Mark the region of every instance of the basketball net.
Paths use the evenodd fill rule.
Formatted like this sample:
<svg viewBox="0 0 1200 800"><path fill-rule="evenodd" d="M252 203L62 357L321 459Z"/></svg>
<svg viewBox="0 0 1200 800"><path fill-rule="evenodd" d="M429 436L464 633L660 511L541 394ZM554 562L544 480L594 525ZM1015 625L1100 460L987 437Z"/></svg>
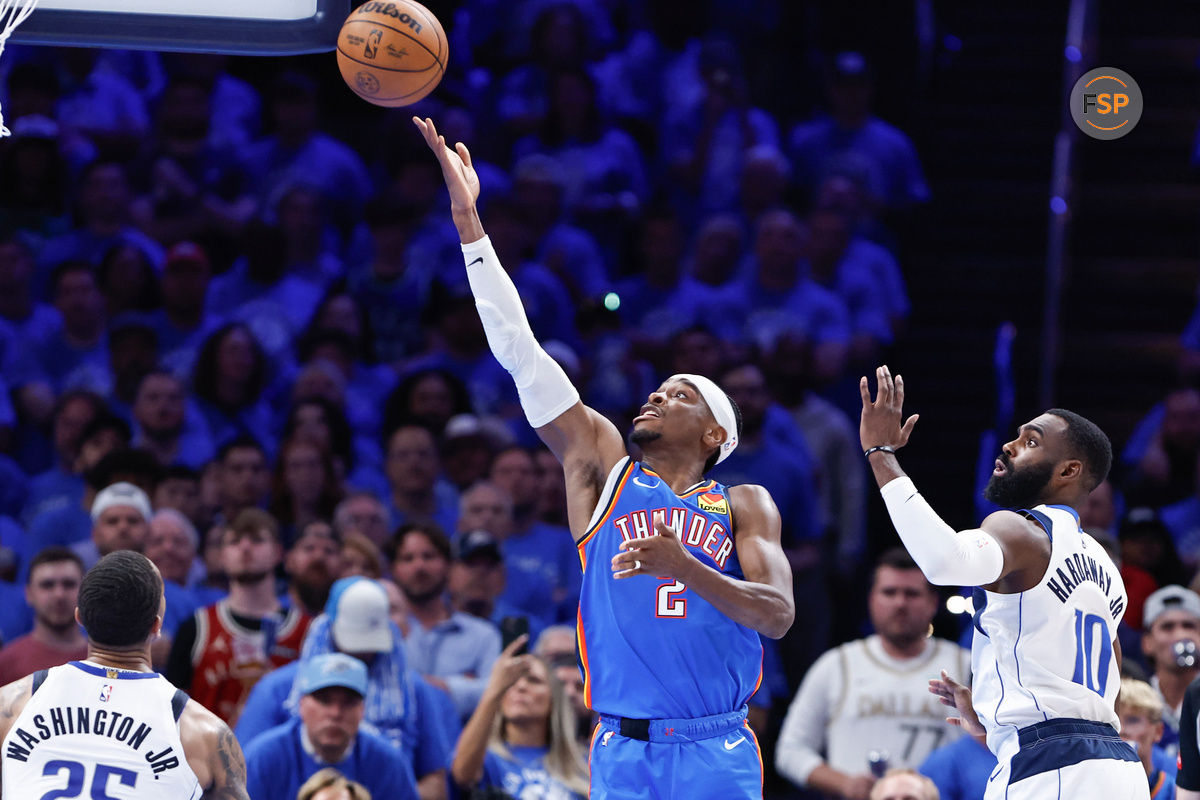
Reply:
<svg viewBox="0 0 1200 800"><path fill-rule="evenodd" d="M37 0L0 0L0 54L2 54L4 46L12 32L24 21L35 8ZM0 138L10 136L11 132L4 124L2 110L0 110Z"/></svg>

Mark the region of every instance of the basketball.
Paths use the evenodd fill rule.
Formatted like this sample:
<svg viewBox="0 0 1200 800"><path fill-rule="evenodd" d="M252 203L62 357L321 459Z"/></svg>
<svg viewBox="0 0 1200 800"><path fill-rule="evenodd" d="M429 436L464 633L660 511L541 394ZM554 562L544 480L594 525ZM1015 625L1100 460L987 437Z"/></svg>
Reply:
<svg viewBox="0 0 1200 800"><path fill-rule="evenodd" d="M369 0L350 13L340 30L337 43L337 61L344 80L357 95L371 103L386 107L406 106L421 100L437 86L443 76L448 56L448 41L442 26L435 16L422 5L412 0Z"/></svg>

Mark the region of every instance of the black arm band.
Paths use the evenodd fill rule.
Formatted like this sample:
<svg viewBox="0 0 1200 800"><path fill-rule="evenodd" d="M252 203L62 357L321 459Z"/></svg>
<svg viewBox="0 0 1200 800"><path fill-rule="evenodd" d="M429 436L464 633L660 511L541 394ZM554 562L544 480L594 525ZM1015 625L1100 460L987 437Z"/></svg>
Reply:
<svg viewBox="0 0 1200 800"><path fill-rule="evenodd" d="M869 458L870 455L878 451L894 454L895 452L894 448L888 445L879 445L870 448L864 451L864 456Z"/></svg>

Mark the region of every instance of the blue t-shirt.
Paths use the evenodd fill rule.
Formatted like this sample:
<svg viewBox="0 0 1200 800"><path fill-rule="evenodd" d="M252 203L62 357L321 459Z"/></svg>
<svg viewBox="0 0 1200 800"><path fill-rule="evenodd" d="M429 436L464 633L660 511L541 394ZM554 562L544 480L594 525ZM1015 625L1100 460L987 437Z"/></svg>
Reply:
<svg viewBox="0 0 1200 800"><path fill-rule="evenodd" d="M920 766L919 772L932 780L938 788L942 800L978 800L983 797L991 774L997 764L997 759L987 748L968 736L963 736L949 744L938 748L931 753Z"/></svg>
<svg viewBox="0 0 1200 800"><path fill-rule="evenodd" d="M560 621L574 621L581 579L578 555L570 531L564 527L538 521L533 523L526 532L508 537L501 544L506 576L505 589L499 600L509 607L536 620L543 628Z"/></svg>
<svg viewBox="0 0 1200 800"><path fill-rule="evenodd" d="M447 755L459 732L457 714L448 695L429 684L416 673L410 673L416 708L410 716L412 748L407 755L417 776L422 777L445 766ZM248 749L260 736L293 718L286 704L301 662L297 660L269 672L256 683L247 699L235 729L235 734L244 750ZM388 739L388 735L364 719L364 726Z"/></svg>
<svg viewBox="0 0 1200 800"><path fill-rule="evenodd" d="M494 787L500 789L515 800L583 800L585 796L573 791L549 773L544 764L549 747L509 747L511 758L505 758L489 749L485 755L483 775L478 787L483 788ZM467 795L463 789L475 787L460 787L451 782L450 800L460 800Z"/></svg>
<svg viewBox="0 0 1200 800"><path fill-rule="evenodd" d="M405 755L380 736L360 728L349 753L338 763L330 764L320 763L307 752L301 740L301 721L297 718L266 732L255 740L245 751L247 770L247 794L257 800L294 800L302 784L320 769L331 766L348 778L364 785L373 797L391 800L417 800L416 784L411 765Z"/></svg>
<svg viewBox="0 0 1200 800"><path fill-rule="evenodd" d="M56 466L31 478L24 506L21 512L21 521L27 526L37 517L52 510L68 506L80 507L85 490L85 483L81 475L63 471L60 467Z"/></svg>

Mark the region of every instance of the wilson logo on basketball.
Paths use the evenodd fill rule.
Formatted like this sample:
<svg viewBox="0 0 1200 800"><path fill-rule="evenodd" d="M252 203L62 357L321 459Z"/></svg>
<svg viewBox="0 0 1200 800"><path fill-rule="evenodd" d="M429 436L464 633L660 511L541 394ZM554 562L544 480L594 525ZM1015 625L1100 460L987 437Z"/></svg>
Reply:
<svg viewBox="0 0 1200 800"><path fill-rule="evenodd" d="M699 507L702 511L715 513L728 514L728 507L726 499L723 495L716 493L706 493L698 496L698 503Z"/></svg>

